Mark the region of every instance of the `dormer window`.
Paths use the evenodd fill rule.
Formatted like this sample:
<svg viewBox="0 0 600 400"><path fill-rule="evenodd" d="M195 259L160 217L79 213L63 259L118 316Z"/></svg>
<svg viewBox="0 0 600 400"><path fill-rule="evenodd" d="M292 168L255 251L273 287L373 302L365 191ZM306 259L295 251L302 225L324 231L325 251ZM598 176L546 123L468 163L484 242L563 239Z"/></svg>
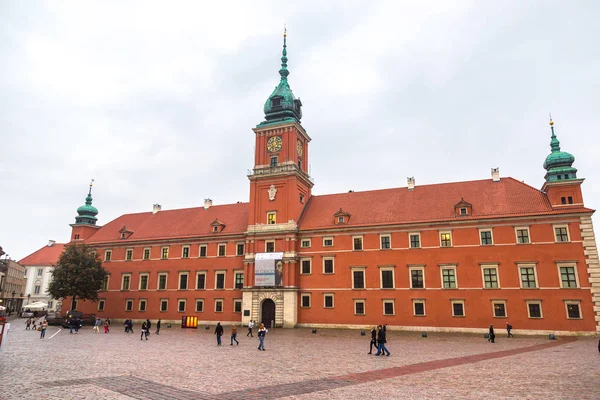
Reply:
<svg viewBox="0 0 600 400"><path fill-rule="evenodd" d="M282 106L281 105L281 98L278 97L276 98L271 99L271 103L272 107Z"/></svg>
<svg viewBox="0 0 600 400"><path fill-rule="evenodd" d="M338 223L344 223L344 216L340 216L339 218L338 216Z"/></svg>
<svg viewBox="0 0 600 400"><path fill-rule="evenodd" d="M454 205L454 208L455 216L459 217L470 216L472 213L472 205L466 201L462 197L461 199L458 203Z"/></svg>
<svg viewBox="0 0 600 400"><path fill-rule="evenodd" d="M351 216L349 213L345 212L340 207L339 211L334 214L334 223L337 224L346 224L348 223Z"/></svg>
<svg viewBox="0 0 600 400"><path fill-rule="evenodd" d="M126 233L121 233L121 239L125 239L126 237Z"/></svg>
<svg viewBox="0 0 600 400"><path fill-rule="evenodd" d="M218 220L219 219L215 219L210 225L212 234L213 233L218 233L223 231L226 225Z"/></svg>
<svg viewBox="0 0 600 400"><path fill-rule="evenodd" d="M128 239L133 233L133 231L132 230L128 230L126 226L122 226L124 227L119 231L120 235L120 239Z"/></svg>
<svg viewBox="0 0 600 400"><path fill-rule="evenodd" d="M460 215L468 215L468 209L466 207L462 207L461 209L460 207Z"/></svg>
<svg viewBox="0 0 600 400"><path fill-rule="evenodd" d="M213 232L218 232L219 231L219 227L218 226L214 226L213 228Z"/></svg>

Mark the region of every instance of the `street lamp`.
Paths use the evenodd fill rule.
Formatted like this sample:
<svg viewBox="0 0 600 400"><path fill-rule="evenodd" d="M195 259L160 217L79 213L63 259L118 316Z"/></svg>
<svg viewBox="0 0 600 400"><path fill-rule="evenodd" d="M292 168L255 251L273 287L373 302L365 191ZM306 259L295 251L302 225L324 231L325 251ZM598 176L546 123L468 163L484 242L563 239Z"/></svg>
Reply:
<svg viewBox="0 0 600 400"><path fill-rule="evenodd" d="M12 294L12 298L11 305L12 312L14 312L14 298L16 294L17 293L13 290Z"/></svg>
<svg viewBox="0 0 600 400"><path fill-rule="evenodd" d="M32 294L28 294L27 296L28 300L27 304L29 304L30 299L31 295Z"/></svg>

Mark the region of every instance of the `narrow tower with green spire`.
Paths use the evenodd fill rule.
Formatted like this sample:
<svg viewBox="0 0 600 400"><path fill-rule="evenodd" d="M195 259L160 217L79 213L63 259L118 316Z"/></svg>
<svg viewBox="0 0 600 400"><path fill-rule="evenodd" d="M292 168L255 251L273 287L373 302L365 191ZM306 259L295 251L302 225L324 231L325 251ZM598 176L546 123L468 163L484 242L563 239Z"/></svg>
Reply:
<svg viewBox="0 0 600 400"><path fill-rule="evenodd" d="M93 184L93 179L89 186L89 191L84 204L77 209L78 216L74 219L77 221L74 223L78 225L83 224L92 225L96 225L97 220L96 216L98 212L97 208L92 205L92 197L91 192Z"/></svg>
<svg viewBox="0 0 600 400"><path fill-rule="evenodd" d="M547 172L545 176L546 183L547 182L578 179L576 175L577 171L572 165L575 160L574 156L567 152L561 151L560 147L560 143L555 134L554 127L554 123L552 119L550 119L551 135L551 154L547 156L543 166Z"/></svg>

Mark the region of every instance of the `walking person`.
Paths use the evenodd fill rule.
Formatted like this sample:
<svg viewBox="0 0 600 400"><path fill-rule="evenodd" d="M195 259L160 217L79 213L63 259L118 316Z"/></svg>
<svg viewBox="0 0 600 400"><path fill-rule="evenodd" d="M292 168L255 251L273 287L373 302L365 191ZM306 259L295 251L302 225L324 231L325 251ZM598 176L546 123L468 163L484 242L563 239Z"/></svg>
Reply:
<svg viewBox="0 0 600 400"><path fill-rule="evenodd" d="M104 323L104 333L109 333L110 322L111 321L107 318Z"/></svg>
<svg viewBox="0 0 600 400"><path fill-rule="evenodd" d="M35 332L36 328L36 320L35 317L32 321L32 330L34 330Z"/></svg>
<svg viewBox="0 0 600 400"><path fill-rule="evenodd" d="M150 320L148 318L146 321L146 328L145 332L146 338L147 339L148 335L149 337L151 327L152 325Z"/></svg>
<svg viewBox="0 0 600 400"><path fill-rule="evenodd" d="M73 334L74 326L74 319L70 318L72 319L69 319L68 323L69 329L69 334Z"/></svg>
<svg viewBox="0 0 600 400"><path fill-rule="evenodd" d="M127 320L129 321L128 326L129 332L133 334L134 333L133 328L133 323L132 319Z"/></svg>
<svg viewBox="0 0 600 400"><path fill-rule="evenodd" d="M385 345L386 341L387 343L386 336L386 330L385 326L379 326L378 339L378 352L374 355L379 356L386 353L387 353L386 356L390 356L390 353Z"/></svg>
<svg viewBox="0 0 600 400"><path fill-rule="evenodd" d="M157 334L158 336L161 326L161 322L160 318L157 322L156 327L157 328L155 332L155 334Z"/></svg>
<svg viewBox="0 0 600 400"><path fill-rule="evenodd" d="M26 328L24 329L29 330L31 329L31 318L28 318L26 321Z"/></svg>
<svg viewBox="0 0 600 400"><path fill-rule="evenodd" d="M492 343L495 343L495 335L493 325L490 325L489 330L489 336L488 341Z"/></svg>
<svg viewBox="0 0 600 400"><path fill-rule="evenodd" d="M237 328L234 324L232 327L230 342L231 341L230 345L233 345L234 340L236 343L236 345L239 345L239 343L236 338L237 336Z"/></svg>
<svg viewBox="0 0 600 400"><path fill-rule="evenodd" d="M48 325L47 321L44 319L41 325L41 333L40 338L43 339L45 338L46 328L47 330Z"/></svg>
<svg viewBox="0 0 600 400"><path fill-rule="evenodd" d="M127 319L124 322L124 331L125 333L129 333L129 321L131 320Z"/></svg>
<svg viewBox="0 0 600 400"><path fill-rule="evenodd" d="M146 336L146 340L148 340L147 333L146 335L147 327L147 323L145 322L143 322L141 328L141 333L140 340L143 340L144 336Z"/></svg>
<svg viewBox="0 0 600 400"><path fill-rule="evenodd" d="M264 341L265 337L268 332L269 331L265 328L264 323L261 323L258 331L257 334L259 341L258 351L259 350L263 349L261 350L265 351L264 345Z"/></svg>
<svg viewBox="0 0 600 400"><path fill-rule="evenodd" d="M248 325L248 331L247 336L253 337L252 329L254 328L254 322L255 321L251 320Z"/></svg>
<svg viewBox="0 0 600 400"><path fill-rule="evenodd" d="M217 342L218 346L221 346L221 337L223 334L223 328L220 323L221 322L218 322L214 333L217 337Z"/></svg>
<svg viewBox="0 0 600 400"><path fill-rule="evenodd" d="M372 350L374 346L377 350L378 349L377 340L377 331L375 326L373 326L370 333L371 333L370 346L370 351L366 354L372 354Z"/></svg>
<svg viewBox="0 0 600 400"><path fill-rule="evenodd" d="M98 317L97 316L94 324L94 328L93 328L95 333L99 333L100 329L100 327L102 324L102 322L100 318Z"/></svg>
<svg viewBox="0 0 600 400"><path fill-rule="evenodd" d="M513 337L515 336L511 333L512 328L513 329L512 325L507 322L506 324L506 328L508 336L507 336L508 338Z"/></svg>

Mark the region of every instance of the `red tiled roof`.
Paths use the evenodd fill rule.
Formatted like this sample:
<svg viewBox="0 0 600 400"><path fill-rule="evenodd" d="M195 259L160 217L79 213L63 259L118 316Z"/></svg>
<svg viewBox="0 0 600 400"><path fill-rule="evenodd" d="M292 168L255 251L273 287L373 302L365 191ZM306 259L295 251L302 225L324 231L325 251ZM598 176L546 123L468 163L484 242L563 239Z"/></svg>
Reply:
<svg viewBox="0 0 600 400"><path fill-rule="evenodd" d="M245 232L248 226L249 203L238 203L226 205L215 205L205 210L203 207L171 210L162 210L154 214L150 212L123 215L103 226L86 241L86 243L94 243L116 241L148 240L162 238L172 238L196 236L208 236L213 235L210 224L217 219L225 225L224 229L218 235L237 234ZM120 239L119 231L124 227L133 232L127 239Z"/></svg>
<svg viewBox="0 0 600 400"><path fill-rule="evenodd" d="M502 178L500 182L495 182L491 179L417 186L411 191L405 187L361 192L352 192L339 194L312 196L302 217L299 226L303 230L334 227L334 215L340 208L351 215L347 226L356 226L411 223L486 218L495 218L509 216L521 216L547 214L560 214L578 212L593 212L593 210L581 207L553 210L545 193L512 178ZM456 217L454 206L463 199L472 205L472 215Z"/></svg>
<svg viewBox="0 0 600 400"><path fill-rule="evenodd" d="M45 246L33 253L19 261L19 264L26 266L36 266L55 265L57 262L60 255L64 251L65 244L56 243L51 246Z"/></svg>

